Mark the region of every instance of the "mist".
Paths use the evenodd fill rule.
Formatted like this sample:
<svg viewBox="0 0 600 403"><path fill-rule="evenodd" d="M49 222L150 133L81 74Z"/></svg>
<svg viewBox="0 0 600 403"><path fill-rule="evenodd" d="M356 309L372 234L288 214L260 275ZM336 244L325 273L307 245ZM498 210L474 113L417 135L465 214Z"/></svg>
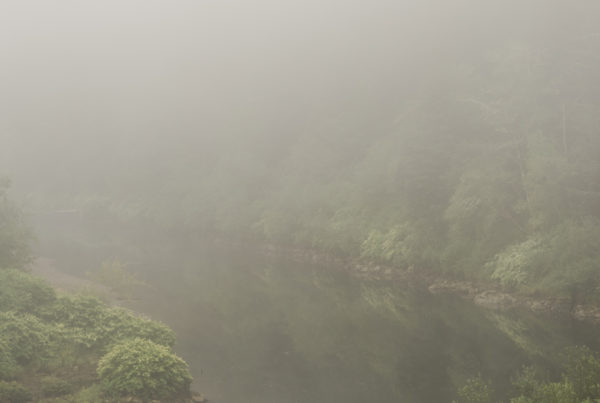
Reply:
<svg viewBox="0 0 600 403"><path fill-rule="evenodd" d="M328 121L380 119L389 125L400 114L404 103L411 102L432 91L450 91L456 71L478 63L483 56L518 41L547 53L558 43L585 35L585 19L593 23L593 13L558 2L524 2L482 4L474 1L446 2L303 2L179 2L170 5L152 2L103 2L99 4L24 2L5 2L2 6L2 133L4 140L3 170L15 179L15 186L61 180L76 192L84 178L72 178L74 170L87 177L88 170L106 178L118 174L105 172L107 165L143 163L138 160L158 157L167 166L183 152L218 155L243 142L246 152L275 143L285 143L282 150L275 144L276 153L285 153L294 139ZM18 168L17 160L27 160L28 170L50 176L16 180L25 171Z"/></svg>
<svg viewBox="0 0 600 403"><path fill-rule="evenodd" d="M0 278L0 399L20 385L29 390L30 401L46 401L54 392L78 402L109 398L193 402L419 402L549 401L553 389L566 403L600 398L585 382L599 380L600 222L600 3L593 1L359 0L255 1L4 1L0 6ZM148 347L146 342L164 346L181 364L175 395L159 390L122 390L110 380L111 362ZM6 347L16 342L2 339L3 326L24 314L33 315L35 331L52 338L54 327L76 330L51 353L37 350L27 359ZM44 287L21 272L42 276L48 284ZM586 361L587 378L571 369ZM117 334L135 344L119 349ZM68 375L75 366L83 368L79 378ZM30 292L26 298L11 293L13 288ZM16 301L39 301L22 307Z"/></svg>

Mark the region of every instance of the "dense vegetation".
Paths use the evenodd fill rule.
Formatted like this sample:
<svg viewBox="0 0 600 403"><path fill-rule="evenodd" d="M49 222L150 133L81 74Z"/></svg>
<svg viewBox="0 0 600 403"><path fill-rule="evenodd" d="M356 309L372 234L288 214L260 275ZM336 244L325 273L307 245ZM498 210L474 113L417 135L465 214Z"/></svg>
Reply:
<svg viewBox="0 0 600 403"><path fill-rule="evenodd" d="M161 2L103 3L95 9L10 6L0 20L12 32L0 45L1 53L7 55L2 74L0 170L10 172L35 219L53 234L45 239L70 238L59 244L92 249L100 255L122 239L168 238L170 242L208 237L307 250L423 272L493 283L518 293L572 297L572 305L600 302L600 35L600 2L589 0L574 5L562 0L443 1L397 1L359 2L308 0L293 3L264 1L236 5L240 12L232 13L228 2L183 2L174 8ZM0 390L12 396L70 393L138 393L142 384L179 392L189 381L176 359L166 353L173 339L161 326L85 297L57 296L50 288L18 271L30 258L31 233L23 223L23 215L6 197L6 183L0 183L0 264L7 283L0 296L1 334L19 341L19 350L0 338ZM173 365L177 374L167 386L145 380L146 373L123 378L117 370L133 369L110 354L102 362L102 383L84 390L97 375L91 364L85 382L62 374L57 359L96 362L126 340L139 355L150 354ZM582 393L567 368L562 381L533 378L529 369L523 372L520 401L551 399L594 399L596 392ZM106 284L133 283L115 259L93 278ZM487 382L475 378L464 390L464 398L485 400L492 392ZM421 379L422 372L445 369L432 358L424 370L400 374L426 392L432 383ZM513 326L505 326L523 349L533 348ZM149 247L122 242L132 255L142 256ZM385 300L386 294L366 292L366 300ZM79 236L82 227L98 238L91 240ZM25 380L33 373L37 383L30 385Z"/></svg>
<svg viewBox="0 0 600 403"><path fill-rule="evenodd" d="M161 323L137 316L122 308L108 306L95 297L84 295L59 295L42 280L23 271L23 264L29 260L26 244L29 232L20 220L18 209L6 199L4 192L0 201L0 263L10 263L13 268L0 267L0 401L12 403L35 401L78 402L97 402L124 397L162 399L166 401L182 401L188 397L191 378L186 363L171 351L175 341L173 331Z"/></svg>
<svg viewBox="0 0 600 403"><path fill-rule="evenodd" d="M476 2L464 2L475 11L457 16L452 5L435 4L441 16L447 11L454 21L424 21L422 30L441 30L431 39L424 34L417 46L398 34L391 25L372 32L381 47L364 49L360 40L339 51L347 62L339 71L327 52L307 56L321 61L318 68L299 71L265 57L260 66L274 75L275 85L261 76L251 83L223 68L220 83L231 79L230 88L212 88L205 78L174 83L153 70L153 80L145 84L160 92L151 102L135 104L133 123L123 117L106 123L102 104L89 107L66 99L51 118L41 118L39 126L14 104L9 125L24 142L12 158L31 152L29 143L47 130L56 131L29 170L48 177L30 177L7 163L41 210L76 208L106 227L110 215L128 222L148 221L173 228L307 248L407 267L445 271L461 276L490 280L526 291L574 295L581 299L595 295L599 282L596 270L600 262L600 139L598 135L600 102L596 83L600 80L600 39L597 33L598 4L587 1L580 8L561 1L523 3L508 1L506 7L488 7ZM127 111L134 107L113 94L94 89ZM200 96L162 99L162 94L195 92ZM353 52L372 56L353 65ZM280 51L289 56L301 51L290 45ZM329 42L310 43L316 53ZM461 31L457 27L479 27L480 32ZM77 110L78 122L71 124L72 109ZM390 18L401 12L392 7ZM208 98L203 87L214 90Z"/></svg>
<svg viewBox="0 0 600 403"><path fill-rule="evenodd" d="M534 367L524 367L520 373L516 376L513 382L516 397L510 399L510 403L588 403L597 402L600 397L600 357L585 347L571 347L563 354L564 370L561 380L552 382L544 379ZM493 399L492 385L479 376L468 380L467 384L458 391L460 403L491 403Z"/></svg>
<svg viewBox="0 0 600 403"><path fill-rule="evenodd" d="M0 271L0 381L0 401L29 401L33 397L36 401L61 396L66 401L103 401L104 396L115 398L121 396L164 399L185 398L189 395L190 376L186 364L171 352L174 341L173 332L163 324L139 317L121 308L109 307L94 297L82 295L75 296L67 295L57 296L52 288L39 279L18 270L4 269ZM141 344L148 347L132 363L130 355L137 351L126 343ZM20 393L29 399L16 400L9 398L13 393ZM115 370L119 377L115 382Z"/></svg>

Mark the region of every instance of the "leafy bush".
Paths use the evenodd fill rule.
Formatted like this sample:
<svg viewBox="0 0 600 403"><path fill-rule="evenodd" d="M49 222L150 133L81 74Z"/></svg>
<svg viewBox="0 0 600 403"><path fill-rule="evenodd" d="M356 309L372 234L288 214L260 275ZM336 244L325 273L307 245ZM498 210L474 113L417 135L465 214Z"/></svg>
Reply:
<svg viewBox="0 0 600 403"><path fill-rule="evenodd" d="M167 399L189 395L189 387L192 379L186 363L180 358L170 352L169 348L144 339L138 338L115 345L98 363L98 374L105 394L112 397L125 396L133 396L145 399Z"/></svg>
<svg viewBox="0 0 600 403"><path fill-rule="evenodd" d="M396 225L390 228L385 232L376 229L370 231L368 235L361 245L361 257L373 261L389 263L399 266L408 266L413 265L420 268L423 267L431 268L437 266L439 262L439 244L433 229L423 222L407 222L400 225Z"/></svg>
<svg viewBox="0 0 600 403"><path fill-rule="evenodd" d="M499 281L504 286L512 287L521 285L530 280L531 272L530 274L532 264L538 255L546 251L541 241L538 237L532 237L521 243L510 246L500 253L496 255L492 261L486 264L486 268L492 271L491 278Z"/></svg>
<svg viewBox="0 0 600 403"><path fill-rule="evenodd" d="M102 398L102 393L100 385L94 384L88 387L80 389L77 393L75 393L73 398L75 402L98 403L106 403L106 399Z"/></svg>
<svg viewBox="0 0 600 403"><path fill-rule="evenodd" d="M573 385L574 393L577 399L582 400L587 398L594 399L600 399L600 361L597 355L588 348L584 346L578 346L567 349L564 379Z"/></svg>
<svg viewBox="0 0 600 403"><path fill-rule="evenodd" d="M95 328L98 324L107 308L98 298L86 295L78 295L72 296L62 296L58 298L47 318L48 319L61 323L68 327L77 328Z"/></svg>
<svg viewBox="0 0 600 403"><path fill-rule="evenodd" d="M518 393L523 397L530 397L534 396L536 392L539 388L539 382L537 378L537 372L534 367L530 366L526 366L518 373L517 377L513 381L513 385Z"/></svg>
<svg viewBox="0 0 600 403"><path fill-rule="evenodd" d="M68 382L62 379L52 376L48 376L41 379L41 390L42 394L46 397L53 397L62 396L68 394L72 392L72 385Z"/></svg>
<svg viewBox="0 0 600 403"><path fill-rule="evenodd" d="M0 379L4 379L4 380L12 378L17 371L18 367L16 362L11 352L10 346L0 335Z"/></svg>
<svg viewBox="0 0 600 403"><path fill-rule="evenodd" d="M104 349L119 341L138 337L148 339L154 342L171 348L175 342L174 332L164 324L145 318L137 316L125 309L109 307L98 299L91 296L77 295L79 296L65 296L58 299L52 311L51 318L64 325L69 331L69 336L75 344L88 348Z"/></svg>
<svg viewBox="0 0 600 403"><path fill-rule="evenodd" d="M492 398L493 392L491 386L488 382L484 381L480 374L476 377L468 379L466 385L458 390L459 402L462 403L492 403Z"/></svg>
<svg viewBox="0 0 600 403"><path fill-rule="evenodd" d="M584 402L576 398L573 386L570 382L565 381L563 382L539 383L536 384L536 388L527 394L523 394L510 400L511 403L577 403Z"/></svg>
<svg viewBox="0 0 600 403"><path fill-rule="evenodd" d="M162 323L146 318L134 315L133 313L125 309L119 308L110 308L104 313L102 330L109 344L126 339L141 338L149 340L157 344L168 347L173 347L175 343L175 334L171 329Z"/></svg>
<svg viewBox="0 0 600 403"><path fill-rule="evenodd" d="M576 396L573 385L567 381L562 382L554 382L543 384L541 384L535 395L534 402L545 403L575 403L582 402Z"/></svg>
<svg viewBox="0 0 600 403"><path fill-rule="evenodd" d="M8 382L0 381L0 402L15 403L23 403L31 401L33 397L31 392L19 383L15 382Z"/></svg>
<svg viewBox="0 0 600 403"><path fill-rule="evenodd" d="M10 311L35 313L40 311L40 309L52 304L56 298L55 291L40 278L35 277L27 273L17 270L6 270L0 270L0 311Z"/></svg>
<svg viewBox="0 0 600 403"><path fill-rule="evenodd" d="M25 364L31 362L34 358L38 359L47 356L50 341L50 337L53 333L50 326L46 325L34 316L27 314L18 314L11 312L0 313L0 338L9 348L11 356L19 363Z"/></svg>
<svg viewBox="0 0 600 403"><path fill-rule="evenodd" d="M586 347L572 347L567 349L564 358L565 362L562 382L545 382L539 381L535 370L531 367L525 367L513 383L520 396L512 399L510 403L573 403L598 401L600 394L600 361L597 355Z"/></svg>

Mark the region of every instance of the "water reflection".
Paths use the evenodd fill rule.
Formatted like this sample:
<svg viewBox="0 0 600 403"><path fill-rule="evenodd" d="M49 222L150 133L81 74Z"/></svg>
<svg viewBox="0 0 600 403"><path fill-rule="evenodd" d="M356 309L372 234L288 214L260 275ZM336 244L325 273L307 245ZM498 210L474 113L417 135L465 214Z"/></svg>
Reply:
<svg viewBox="0 0 600 403"><path fill-rule="evenodd" d="M552 353L569 344L585 341L590 335L573 328L570 324L519 313L505 314L483 310L455 298L430 295L426 290L414 285L358 281L338 271L279 258L268 258L246 251L217 250L193 248L189 250L169 250L170 258L149 258L144 264L143 278L152 291L143 293L133 307L168 322L178 334L178 352L189 362L196 380L194 386L217 402L398 402L451 402L456 386L478 373L493 380L499 399L510 392L510 375L524 364L535 362L543 364L550 372L556 368Z"/></svg>

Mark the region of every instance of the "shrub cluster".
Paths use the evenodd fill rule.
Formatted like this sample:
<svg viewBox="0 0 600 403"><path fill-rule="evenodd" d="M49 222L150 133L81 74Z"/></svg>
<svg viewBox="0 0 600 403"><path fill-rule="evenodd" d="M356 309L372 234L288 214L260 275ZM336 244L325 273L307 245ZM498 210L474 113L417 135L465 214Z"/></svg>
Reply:
<svg viewBox="0 0 600 403"><path fill-rule="evenodd" d="M33 397L32 393L22 385L14 381L10 382L0 381L0 402L17 403L23 403L31 401Z"/></svg>
<svg viewBox="0 0 600 403"><path fill-rule="evenodd" d="M171 352L175 339L173 331L164 324L135 315L126 309L108 306L94 297L82 295L72 296L56 296L54 290L41 280L21 271L0 269L0 402L24 402L32 399L32 393L14 381L24 376L31 378L39 377L39 388L42 397L51 398L77 393L75 384L56 376L38 377L39 369L53 373L66 373L77 363L88 366L93 365L102 356L97 369L104 395L108 397L128 396L142 398L172 398L189 395L191 376L184 361ZM94 381L90 378L84 386Z"/></svg>
<svg viewBox="0 0 600 403"><path fill-rule="evenodd" d="M100 361L98 365L98 374L101 380L104 392L110 396L134 396L146 399L162 399L180 397L189 395L189 387L192 380L186 363L180 358L175 355L166 347L145 339L137 338L116 345Z"/></svg>
<svg viewBox="0 0 600 403"><path fill-rule="evenodd" d="M510 403L590 403L600 401L600 357L588 348L583 346L578 346L566 349L563 359L563 368L562 379L555 381L542 380L536 370L532 367L524 367L513 382L517 396L510 399ZM493 392L490 384L479 376L468 380L466 385L458 390L459 403L491 403Z"/></svg>

